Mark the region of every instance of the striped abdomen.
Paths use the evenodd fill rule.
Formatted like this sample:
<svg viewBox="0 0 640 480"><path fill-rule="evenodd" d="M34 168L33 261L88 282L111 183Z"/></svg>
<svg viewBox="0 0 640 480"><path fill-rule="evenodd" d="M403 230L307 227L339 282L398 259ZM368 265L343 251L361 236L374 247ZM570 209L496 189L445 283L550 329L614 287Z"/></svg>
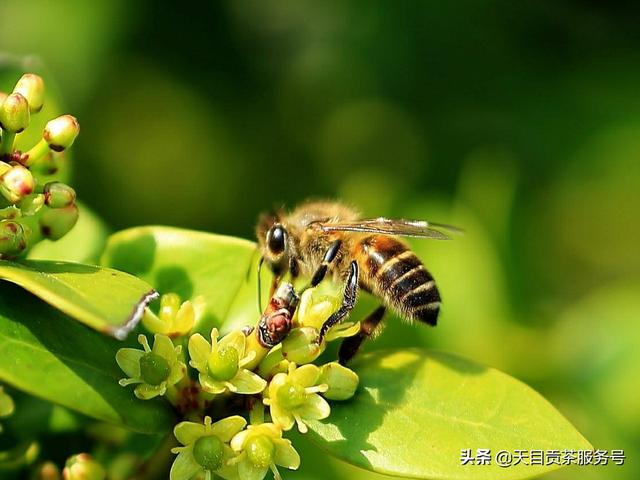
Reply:
<svg viewBox="0 0 640 480"><path fill-rule="evenodd" d="M415 254L405 245L392 237L381 235L372 235L362 240L358 245L357 257L362 273L362 286L383 299L387 305L398 311L402 316L435 325L437 321L441 299L433 278Z"/></svg>

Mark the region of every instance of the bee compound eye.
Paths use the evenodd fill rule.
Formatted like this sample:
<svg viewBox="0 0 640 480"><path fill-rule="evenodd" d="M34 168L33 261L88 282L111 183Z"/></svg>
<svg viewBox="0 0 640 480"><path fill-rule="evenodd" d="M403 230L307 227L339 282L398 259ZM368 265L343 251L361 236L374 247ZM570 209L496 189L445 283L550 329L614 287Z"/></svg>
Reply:
<svg viewBox="0 0 640 480"><path fill-rule="evenodd" d="M285 248L285 231L283 227L278 224L270 229L267 235L267 244L270 251L274 254L279 254L283 252Z"/></svg>

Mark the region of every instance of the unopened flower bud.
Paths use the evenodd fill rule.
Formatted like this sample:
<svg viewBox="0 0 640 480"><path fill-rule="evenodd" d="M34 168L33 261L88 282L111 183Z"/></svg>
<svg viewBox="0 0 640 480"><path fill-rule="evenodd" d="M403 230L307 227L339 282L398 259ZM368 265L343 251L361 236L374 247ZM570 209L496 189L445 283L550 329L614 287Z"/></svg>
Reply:
<svg viewBox="0 0 640 480"><path fill-rule="evenodd" d="M30 477L29 476L30 480L60 480L62 477L59 469L53 462L47 461L37 466L33 471Z"/></svg>
<svg viewBox="0 0 640 480"><path fill-rule="evenodd" d="M0 220L5 220L21 218L22 214L21 208L19 208L15 205L10 205L10 206L0 209Z"/></svg>
<svg viewBox="0 0 640 480"><path fill-rule="evenodd" d="M80 130L79 124L76 118L70 115L62 115L48 122L45 127L43 134L43 137L51 149L58 152L62 151L68 148L72 145Z"/></svg>
<svg viewBox="0 0 640 480"><path fill-rule="evenodd" d="M25 216L30 216L34 215L42 208L45 203L45 196L42 194L32 194L25 197L21 200L19 205L21 214Z"/></svg>
<svg viewBox="0 0 640 480"><path fill-rule="evenodd" d="M72 187L60 182L50 182L45 185L43 190L45 203L49 207L54 209L63 208L75 203L76 197L76 192Z"/></svg>
<svg viewBox="0 0 640 480"><path fill-rule="evenodd" d="M322 353L323 349L318 342L319 335L318 330L312 327L303 327L293 329L287 337L282 343L282 354L286 359L299 365L306 364L312 362Z"/></svg>
<svg viewBox="0 0 640 480"><path fill-rule="evenodd" d="M16 203L26 196L32 193L35 187L35 180L31 172L26 168L21 165L14 165L0 177L0 192L10 203Z"/></svg>
<svg viewBox="0 0 640 480"><path fill-rule="evenodd" d="M14 93L20 93L27 100L30 112L35 113L39 112L42 108L44 100L44 82L42 78L35 74L28 73L23 75L19 80L13 90Z"/></svg>
<svg viewBox="0 0 640 480"><path fill-rule="evenodd" d="M0 125L5 132L16 133L22 132L28 126L30 118L28 102L24 96L19 93L12 93L6 97L0 106Z"/></svg>
<svg viewBox="0 0 640 480"><path fill-rule="evenodd" d="M20 223L9 220L2 220L0 223L0 256L15 256L22 252L27 247L27 233L24 227Z"/></svg>
<svg viewBox="0 0 640 480"><path fill-rule="evenodd" d="M83 453L70 457L67 461L63 473L64 480L104 480L106 477L106 473L103 467L88 454Z"/></svg>
<svg viewBox="0 0 640 480"><path fill-rule="evenodd" d="M42 235L47 238L53 240L58 240L68 233L75 225L78 219L79 213L77 206L73 204L63 208L53 209L47 209L42 215L39 222Z"/></svg>
<svg viewBox="0 0 640 480"><path fill-rule="evenodd" d="M350 398L354 395L359 383L359 377L355 372L346 367L336 362L331 362L321 367L319 383L327 384L329 388L323 395L326 398L332 400L346 400Z"/></svg>

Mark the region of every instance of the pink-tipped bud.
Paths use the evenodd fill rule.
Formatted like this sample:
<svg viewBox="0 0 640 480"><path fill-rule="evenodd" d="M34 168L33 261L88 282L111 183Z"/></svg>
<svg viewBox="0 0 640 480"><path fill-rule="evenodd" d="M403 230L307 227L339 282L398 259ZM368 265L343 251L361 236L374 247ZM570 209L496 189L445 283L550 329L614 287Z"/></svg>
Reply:
<svg viewBox="0 0 640 480"><path fill-rule="evenodd" d="M35 74L28 73L23 75L19 80L13 90L14 93L20 93L27 100L30 112L35 113L39 112L42 108L44 101L44 82L42 78Z"/></svg>
<svg viewBox="0 0 640 480"><path fill-rule="evenodd" d="M0 106L0 125L4 131L15 133L19 133L26 129L30 120L29 105L26 99L22 94L14 92L7 96Z"/></svg>
<svg viewBox="0 0 640 480"><path fill-rule="evenodd" d="M28 169L21 165L14 165L0 177L0 193L10 202L14 204L32 193L35 187L35 179Z"/></svg>
<svg viewBox="0 0 640 480"><path fill-rule="evenodd" d="M70 115L62 115L48 122L45 127L43 134L43 137L51 149L57 152L63 151L71 146L79 133L80 127L76 118Z"/></svg>
<svg viewBox="0 0 640 480"><path fill-rule="evenodd" d="M0 257L12 257L21 253L27 247L27 233L23 226L19 223L11 220L2 220L0 223Z"/></svg>
<svg viewBox="0 0 640 480"><path fill-rule="evenodd" d="M60 182L50 182L45 185L43 191L46 205L54 209L67 207L75 202L76 198L76 192L72 187Z"/></svg>

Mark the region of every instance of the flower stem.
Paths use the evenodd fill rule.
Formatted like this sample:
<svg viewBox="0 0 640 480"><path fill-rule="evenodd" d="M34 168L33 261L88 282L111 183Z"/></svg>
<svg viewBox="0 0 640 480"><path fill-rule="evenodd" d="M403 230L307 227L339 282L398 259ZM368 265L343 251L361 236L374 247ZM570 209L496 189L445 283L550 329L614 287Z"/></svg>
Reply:
<svg viewBox="0 0 640 480"><path fill-rule="evenodd" d="M264 423L264 404L260 401L254 401L254 402L251 408L249 416L250 424L254 425L258 425Z"/></svg>
<svg viewBox="0 0 640 480"><path fill-rule="evenodd" d="M40 141L29 150L22 155L24 159L23 164L28 167L38 162L42 158L50 152L49 146L45 140L41 139Z"/></svg>
<svg viewBox="0 0 640 480"><path fill-rule="evenodd" d="M0 143L0 155L4 156L4 155L12 153L15 141L16 133L4 130L3 132L2 139Z"/></svg>
<svg viewBox="0 0 640 480"><path fill-rule="evenodd" d="M175 385L168 385L166 391L165 396L170 403L174 406L177 406L179 401L179 394L178 390Z"/></svg>

